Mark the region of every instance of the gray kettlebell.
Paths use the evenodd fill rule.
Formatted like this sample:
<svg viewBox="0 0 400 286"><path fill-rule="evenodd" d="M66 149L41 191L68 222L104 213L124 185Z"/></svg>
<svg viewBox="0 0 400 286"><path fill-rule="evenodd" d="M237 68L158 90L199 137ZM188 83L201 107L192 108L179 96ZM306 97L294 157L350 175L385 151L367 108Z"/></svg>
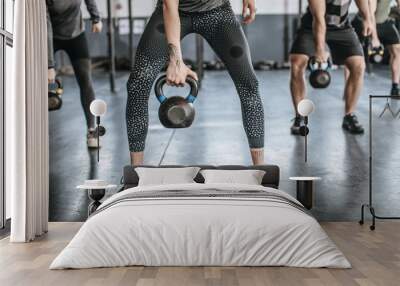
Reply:
<svg viewBox="0 0 400 286"><path fill-rule="evenodd" d="M186 97L177 96L167 97L164 95L163 88L167 81L166 75L163 75L156 81L155 86L155 94L157 98L160 103L159 112L159 119L163 126L167 128L185 128L190 127L194 120L195 116L195 111L193 103L196 99L198 92L198 82L194 79L190 77L187 77L186 81L190 86L190 93Z"/></svg>

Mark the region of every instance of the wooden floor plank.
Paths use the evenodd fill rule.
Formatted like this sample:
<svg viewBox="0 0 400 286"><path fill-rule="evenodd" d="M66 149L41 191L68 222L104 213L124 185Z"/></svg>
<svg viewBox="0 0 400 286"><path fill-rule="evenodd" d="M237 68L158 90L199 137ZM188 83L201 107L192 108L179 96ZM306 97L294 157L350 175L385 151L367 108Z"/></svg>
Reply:
<svg viewBox="0 0 400 286"><path fill-rule="evenodd" d="M379 223L377 230L372 233L367 226L360 226L354 222L336 222L322 223L323 228L343 252L352 264L353 269L314 269L279 267L127 267L95 269L50 271L48 267L57 254L64 248L81 226L81 223L50 223L50 232L32 243L26 244L9 244L8 239L0 240L0 285L20 285L41 286L52 285L63 286L82 285L86 286L97 285L172 286L182 286L186 285L197 286L265 286L269 285L278 286L291 285L318 286L322 285L371 286L392 286L399 285L398 273L400 273L400 222L387 221Z"/></svg>

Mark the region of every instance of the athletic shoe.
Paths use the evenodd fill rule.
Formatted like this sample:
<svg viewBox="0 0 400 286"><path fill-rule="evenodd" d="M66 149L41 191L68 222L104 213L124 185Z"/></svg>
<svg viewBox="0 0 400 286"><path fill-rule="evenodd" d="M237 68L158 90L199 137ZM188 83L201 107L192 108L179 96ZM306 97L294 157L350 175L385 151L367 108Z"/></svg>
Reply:
<svg viewBox="0 0 400 286"><path fill-rule="evenodd" d="M362 125L358 122L357 116L353 113L347 114L349 115L344 116L343 121L342 128L352 134L362 134L364 133L364 129Z"/></svg>
<svg viewBox="0 0 400 286"><path fill-rule="evenodd" d="M96 149L102 146L98 146L98 140L99 142L96 132L93 130L89 130L87 134L87 144L88 148L91 148Z"/></svg>
<svg viewBox="0 0 400 286"><path fill-rule="evenodd" d="M391 90L391 96L400 96L400 92L399 88L397 88L393 87Z"/></svg>
<svg viewBox="0 0 400 286"><path fill-rule="evenodd" d="M290 130L291 130L291 134L294 135L301 135L300 133L300 129L302 121L303 120L301 116L299 115L296 116L296 117L292 119L293 123Z"/></svg>

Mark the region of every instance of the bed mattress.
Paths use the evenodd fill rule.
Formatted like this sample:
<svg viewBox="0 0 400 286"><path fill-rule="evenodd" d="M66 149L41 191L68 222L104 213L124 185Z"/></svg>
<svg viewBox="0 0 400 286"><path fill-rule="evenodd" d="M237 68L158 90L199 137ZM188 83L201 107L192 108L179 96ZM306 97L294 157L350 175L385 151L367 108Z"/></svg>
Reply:
<svg viewBox="0 0 400 286"><path fill-rule="evenodd" d="M297 200L282 191L261 186L230 184L181 184L175 185L137 187L119 193L106 200L99 208L84 224L72 240L51 264L50 269L112 267L140 265L149 266L278 266L347 268L351 267L349 262L327 235L318 223Z"/></svg>

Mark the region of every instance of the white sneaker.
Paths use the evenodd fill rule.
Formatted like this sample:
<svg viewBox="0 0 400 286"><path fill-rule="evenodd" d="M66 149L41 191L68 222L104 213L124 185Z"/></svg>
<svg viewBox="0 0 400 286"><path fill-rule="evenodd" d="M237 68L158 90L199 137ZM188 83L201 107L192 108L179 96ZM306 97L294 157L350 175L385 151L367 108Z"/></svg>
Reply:
<svg viewBox="0 0 400 286"><path fill-rule="evenodd" d="M99 140L95 131L93 130L89 130L87 134L87 144L88 148L95 149L96 149L102 146L100 145L98 145Z"/></svg>

